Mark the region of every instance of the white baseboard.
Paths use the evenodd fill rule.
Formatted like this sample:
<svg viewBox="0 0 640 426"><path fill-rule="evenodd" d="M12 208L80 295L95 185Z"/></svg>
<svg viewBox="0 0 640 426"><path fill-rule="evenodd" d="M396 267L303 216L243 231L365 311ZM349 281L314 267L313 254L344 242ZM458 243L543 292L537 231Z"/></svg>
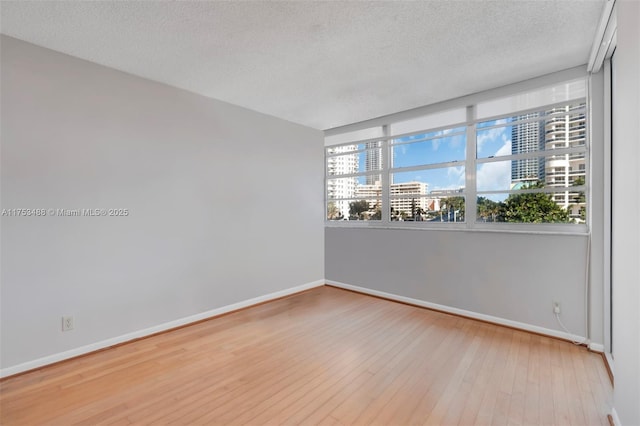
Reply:
<svg viewBox="0 0 640 426"><path fill-rule="evenodd" d="M582 341L586 341L585 337L577 336L560 331L532 325L515 321L474 312L429 302L421 300L356 286L330 280L326 280L327 284L337 287L362 293L389 299L435 310L493 323L527 331L571 341L577 338Z"/></svg>
<svg viewBox="0 0 640 426"><path fill-rule="evenodd" d="M615 426L622 426L622 424L618 416L616 409L613 407L612 406L611 413L612 418Z"/></svg>
<svg viewBox="0 0 640 426"><path fill-rule="evenodd" d="M87 354L92 352L168 330L251 306L286 296L309 289L325 285L325 280L321 279L308 283L236 303L179 319L105 340L51 355L9 367L0 370L0 377L6 377L75 357Z"/></svg>
<svg viewBox="0 0 640 426"><path fill-rule="evenodd" d="M604 352L605 357L610 370L614 378L615 378L614 360L613 359L612 354L608 352Z"/></svg>
<svg viewBox="0 0 640 426"><path fill-rule="evenodd" d="M605 349L604 350L604 345L602 344L591 342L590 342L588 346L589 349L594 352L604 353Z"/></svg>

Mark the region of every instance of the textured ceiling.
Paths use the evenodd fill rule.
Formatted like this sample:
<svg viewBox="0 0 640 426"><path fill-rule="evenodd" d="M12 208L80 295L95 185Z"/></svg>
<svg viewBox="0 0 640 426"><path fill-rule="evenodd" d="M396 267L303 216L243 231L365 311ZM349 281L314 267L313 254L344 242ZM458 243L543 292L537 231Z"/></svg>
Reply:
<svg viewBox="0 0 640 426"><path fill-rule="evenodd" d="M327 129L476 92L586 63L605 0L522 1L518 0L442 1L321 1L251 2L244 1L114 2L24 2L1 1L1 33L42 46L137 75L319 129Z"/></svg>

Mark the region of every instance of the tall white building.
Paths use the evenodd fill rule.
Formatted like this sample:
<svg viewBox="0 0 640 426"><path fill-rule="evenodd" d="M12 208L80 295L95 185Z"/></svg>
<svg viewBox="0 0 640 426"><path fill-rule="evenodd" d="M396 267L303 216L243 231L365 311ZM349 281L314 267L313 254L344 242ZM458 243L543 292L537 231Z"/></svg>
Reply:
<svg viewBox="0 0 640 426"><path fill-rule="evenodd" d="M428 183L413 181L409 182L390 184L390 207L396 211L404 214L410 218L414 209L420 208L424 211L435 210L439 210L439 198L432 198L424 197L428 192ZM357 186L355 194L356 198L367 200L369 204L369 209L373 211L381 203L382 187L379 181L369 185L361 185Z"/></svg>
<svg viewBox="0 0 640 426"><path fill-rule="evenodd" d="M369 171L380 170L382 165L382 148L380 148L380 142L376 141L372 142L368 142L365 144L367 149L365 152L365 171ZM376 185L376 180L380 179L376 175L366 176L366 185Z"/></svg>
<svg viewBox="0 0 640 426"><path fill-rule="evenodd" d="M358 154L340 155L327 158L327 177L356 173L359 171ZM348 198L354 198L356 193L357 178L354 177L327 179L327 195L328 199L335 198L343 199ZM338 200L332 202L344 218L349 216L349 200ZM331 154L346 154L356 150L357 145L346 145L333 148L328 152Z"/></svg>
<svg viewBox="0 0 640 426"><path fill-rule="evenodd" d="M426 195L428 190L428 184L423 182L413 181L412 182L396 183L390 185L390 204L393 209L400 212L404 212L408 216L412 216L412 207L416 209L419 208L424 211L430 210L433 205L433 200L428 199L419 195ZM402 195L406 197L400 198L394 198Z"/></svg>
<svg viewBox="0 0 640 426"><path fill-rule="evenodd" d="M546 119L527 123L517 124L512 127L512 153L516 154L544 150L548 152L557 149L583 146L586 141L586 121L584 112L573 113L573 111L584 109L584 104L556 108L545 111ZM512 188L521 183L543 181L546 187L565 188L585 181L586 175L586 160L584 154L563 154L539 159L537 158L512 161ZM580 220L580 211L585 208L584 194L566 189L565 191L553 194L553 200L560 206L569 211L570 216L575 219ZM538 113L516 117L518 119L536 118Z"/></svg>
<svg viewBox="0 0 640 426"><path fill-rule="evenodd" d="M372 184L358 185L355 192L357 200L367 200L369 205L369 210L374 210L381 202L382 186L379 180Z"/></svg>
<svg viewBox="0 0 640 426"><path fill-rule="evenodd" d="M549 151L556 149L583 146L586 141L586 120L584 112L572 113L572 111L584 108L584 104L557 108L547 111L550 116L545 122L545 149ZM545 187L563 187L575 185L580 183L584 184L586 177L586 159L584 154L565 154L554 156L547 160L545 167ZM553 198L556 203L567 210L573 218L580 219L580 210L585 208L584 195L576 191L566 190L562 192L554 194ZM562 113L556 116L552 114Z"/></svg>
<svg viewBox="0 0 640 426"><path fill-rule="evenodd" d="M512 144L512 154L520 154L530 152L537 152L544 148L544 123L539 121L533 121L512 126L512 132L511 136ZM544 159L538 158L530 158L512 161L511 170L511 178L512 184L516 184L520 182L536 182L544 179L545 173L545 164ZM522 120L539 117L539 113L534 113L515 117L516 120Z"/></svg>

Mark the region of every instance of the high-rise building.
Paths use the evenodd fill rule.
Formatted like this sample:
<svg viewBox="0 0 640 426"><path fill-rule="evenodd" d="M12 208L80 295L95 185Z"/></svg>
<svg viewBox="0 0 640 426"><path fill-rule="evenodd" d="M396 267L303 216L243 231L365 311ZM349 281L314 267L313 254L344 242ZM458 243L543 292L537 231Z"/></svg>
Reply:
<svg viewBox="0 0 640 426"><path fill-rule="evenodd" d="M512 154L519 154L531 152L536 152L544 149L545 138L544 137L544 122L538 121L532 121L512 126L512 132L511 136L512 144ZM526 158L512 161L511 168L511 177L512 185L528 182L536 182L540 180L544 180L545 174L545 163L543 158ZM513 118L519 120L534 119L539 117L540 113L532 113Z"/></svg>
<svg viewBox="0 0 640 426"><path fill-rule="evenodd" d="M328 157L327 162L327 176L336 176L357 173L359 169L358 156L356 153L351 155L340 155ZM355 197L357 182L357 178L354 177L327 179L327 195L328 199L347 199ZM338 200L331 202L344 218L349 216L349 200ZM332 148L329 153L332 154L347 154L352 151L356 151L357 145L345 145Z"/></svg>
<svg viewBox="0 0 640 426"><path fill-rule="evenodd" d="M357 199L362 200L362 199L367 200L370 210L374 210L376 206L380 206L381 200L382 190L382 186L379 180L372 184L358 185L355 193Z"/></svg>
<svg viewBox="0 0 640 426"><path fill-rule="evenodd" d="M542 181L545 187L567 188L563 191L552 194L554 201L560 206L568 210L571 217L576 220L581 220L581 212L585 207L585 198L583 193L570 190L566 187L584 185L586 176L586 160L584 154L576 153L517 160L512 161L511 178L511 188L524 183ZM586 122L583 104L550 109L544 112L545 119L518 124L512 126L512 155L545 150L547 154L555 149L583 146L586 141ZM535 113L516 117L517 121L541 117L539 113ZM573 112L579 110L583 112Z"/></svg>
<svg viewBox="0 0 640 426"><path fill-rule="evenodd" d="M382 150L380 146L380 142L376 141L372 142L367 142L365 145L367 149L365 152L365 171L369 171L380 170L382 165ZM380 178L376 175L366 176L366 185L375 185L377 180Z"/></svg>
<svg viewBox="0 0 640 426"><path fill-rule="evenodd" d="M413 181L409 182L390 184L390 207L395 211L411 217L417 207L423 211L428 211L439 210L440 202L440 198L428 198L423 196L428 194L428 184L423 182ZM381 182L377 181L373 184L358 185L355 192L356 199L367 199L371 212L380 206L382 193L382 187Z"/></svg>
<svg viewBox="0 0 640 426"><path fill-rule="evenodd" d="M391 197L390 202L391 207L398 212L402 212L409 216L411 216L416 207L427 212L433 204L432 200L415 195L426 195L428 191L428 184L423 182L413 181L411 182L390 184L390 193ZM394 198L395 195L397 197L401 195L407 196L404 198Z"/></svg>
<svg viewBox="0 0 640 426"><path fill-rule="evenodd" d="M545 121L545 150L550 151L557 149L583 146L586 142L586 119L585 112L572 113L572 111L583 109L585 105L581 104L552 109L546 112L549 117ZM586 159L583 153L556 155L548 158L545 168L545 186L565 188L573 186L584 185L586 176ZM584 194L580 192L567 190L554 194L553 198L556 203L569 211L571 217L577 220L581 220L581 212L586 206Z"/></svg>

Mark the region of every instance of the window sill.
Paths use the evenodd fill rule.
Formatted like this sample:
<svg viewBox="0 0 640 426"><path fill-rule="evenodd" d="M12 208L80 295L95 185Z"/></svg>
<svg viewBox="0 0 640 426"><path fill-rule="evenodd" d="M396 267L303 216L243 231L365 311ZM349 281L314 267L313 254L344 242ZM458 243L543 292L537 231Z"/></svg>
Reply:
<svg viewBox="0 0 640 426"><path fill-rule="evenodd" d="M492 233L501 233L524 234L548 235L586 236L590 233L587 225L581 224L568 225L562 224L476 224L472 227L466 223L441 223L437 224L409 222L375 223L371 221L325 221L325 228L373 229L416 231L440 231Z"/></svg>

